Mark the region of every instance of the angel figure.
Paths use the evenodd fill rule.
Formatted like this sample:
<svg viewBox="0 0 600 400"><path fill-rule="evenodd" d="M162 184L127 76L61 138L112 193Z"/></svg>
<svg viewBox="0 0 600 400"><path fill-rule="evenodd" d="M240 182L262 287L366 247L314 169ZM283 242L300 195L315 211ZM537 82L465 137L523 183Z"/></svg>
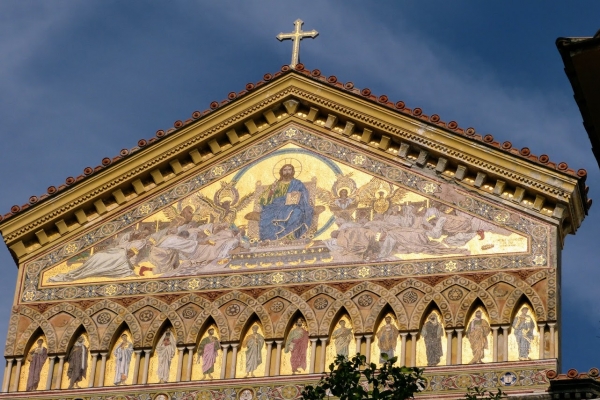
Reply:
<svg viewBox="0 0 600 400"><path fill-rule="evenodd" d="M212 218L215 222L232 224L235 222L238 212L244 209L251 201L255 194L254 192L248 194L240 198L239 192L235 187L237 181L226 182L220 181L221 187L214 195L212 200L200 193L195 194L197 199L199 206L195 214L196 218L204 220Z"/></svg>
<svg viewBox="0 0 600 400"><path fill-rule="evenodd" d="M401 188L394 189L393 185L378 178L374 177L371 181L359 188L357 194L359 204L372 207L373 210L376 216L385 214L389 211L396 211L397 207L396 206L401 204L402 201L407 194L407 191Z"/></svg>
<svg viewBox="0 0 600 400"><path fill-rule="evenodd" d="M352 173L347 174L339 174L330 191L323 189L317 188L317 198L321 201L327 204L332 213L337 217L348 220L352 219L351 216L358 206L356 195L357 191L356 183L350 178Z"/></svg>

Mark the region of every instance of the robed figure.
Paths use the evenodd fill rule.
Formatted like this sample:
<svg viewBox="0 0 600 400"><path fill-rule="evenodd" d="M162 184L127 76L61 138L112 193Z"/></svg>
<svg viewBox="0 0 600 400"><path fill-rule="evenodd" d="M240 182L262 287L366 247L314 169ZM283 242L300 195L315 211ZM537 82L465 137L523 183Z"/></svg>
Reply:
<svg viewBox="0 0 600 400"><path fill-rule="evenodd" d="M199 344L198 352L198 356L197 363L202 362L202 367L203 379L207 379L207 375L211 379L213 378L212 373L214 373L214 367L218 353L220 349L220 342L218 338L214 336L214 329L209 327L208 332L208 336L201 340Z"/></svg>
<svg viewBox="0 0 600 400"><path fill-rule="evenodd" d="M120 385L125 384L128 377L130 365L131 360L133 352L133 344L129 342L128 338L126 334L121 334L121 342L116 348L113 353L115 360L115 370L114 385Z"/></svg>
<svg viewBox="0 0 600 400"><path fill-rule="evenodd" d="M313 214L313 208L310 204L308 191L302 182L294 178L295 170L293 164L284 164L279 171L280 178L261 194L258 202L262 207L259 222L259 234L260 240L277 240L286 237L298 239L307 233L312 222Z"/></svg>
<svg viewBox="0 0 600 400"><path fill-rule="evenodd" d="M28 356L30 363L29 368L29 372L27 382L26 391L36 391L40 380L40 373L43 366L47 359L48 355L47 348L43 347L43 340L38 338L37 343L37 347L30 352Z"/></svg>
<svg viewBox="0 0 600 400"><path fill-rule="evenodd" d="M528 313L528 308L523 307L520 314L515 319L512 326L518 346L519 360L530 360L529 356L531 344L534 338L534 334L535 324L532 318Z"/></svg>
<svg viewBox="0 0 600 400"><path fill-rule="evenodd" d="M262 349L264 345L264 337L258 333L258 326L253 324L252 329L252 333L247 337L245 341L246 353L246 377L254 377L254 372L262 362Z"/></svg>
<svg viewBox="0 0 600 400"><path fill-rule="evenodd" d="M157 376L159 380L159 383L164 383L168 381L170 372L171 362L176 352L176 344L175 340L172 336L171 332L168 329L162 336L157 345L156 350L158 357L158 363Z"/></svg>
<svg viewBox="0 0 600 400"><path fill-rule="evenodd" d="M349 346L353 338L352 333L352 329L345 326L346 322L347 321L341 320L339 322L339 328L333 331L332 335L332 339L334 342L337 355L341 355L348 358L349 354Z"/></svg>
<svg viewBox="0 0 600 400"><path fill-rule="evenodd" d="M391 324L392 318L389 316L385 316L385 323L376 334L380 351L380 363L385 363L386 361L383 355L387 355L387 359L394 357L395 350L399 334L399 330L395 326Z"/></svg>
<svg viewBox="0 0 600 400"><path fill-rule="evenodd" d="M427 366L434 366L438 365L443 354L442 344L443 330L442 324L438 320L436 314L431 314L423 326L421 331L421 335L424 339L425 343L427 362Z"/></svg>
<svg viewBox="0 0 600 400"><path fill-rule="evenodd" d="M68 389L74 388L79 388L78 383L86 377L88 360L88 349L85 345L83 336L82 338L81 336L73 346L67 360L69 365L67 371L67 376L70 380Z"/></svg>
<svg viewBox="0 0 600 400"><path fill-rule="evenodd" d="M298 319L295 326L289 333L286 342L284 350L286 353L290 352L290 365L291 363L292 374L300 373L299 369L306 370L306 359L309 337L309 333L303 326L302 320Z"/></svg>
<svg viewBox="0 0 600 400"><path fill-rule="evenodd" d="M468 363L471 364L482 363L485 355L485 350L488 349L488 336L491 331L489 323L482 318L482 312L478 310L475 314L475 318L470 323L467 329L466 334L470 344L473 356L472 360Z"/></svg>

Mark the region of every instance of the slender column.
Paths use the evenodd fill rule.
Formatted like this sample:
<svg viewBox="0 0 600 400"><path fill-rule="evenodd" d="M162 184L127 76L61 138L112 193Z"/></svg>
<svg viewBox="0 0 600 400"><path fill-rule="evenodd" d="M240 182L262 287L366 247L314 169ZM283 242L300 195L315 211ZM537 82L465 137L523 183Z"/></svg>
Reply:
<svg viewBox="0 0 600 400"><path fill-rule="evenodd" d="M400 364L401 366L405 366L407 364L406 361L406 341L407 333L401 333L401 345Z"/></svg>
<svg viewBox="0 0 600 400"><path fill-rule="evenodd" d="M321 344L321 349L322 349L320 357L320 372L325 372L326 354L326 346L328 338L320 338Z"/></svg>
<svg viewBox="0 0 600 400"><path fill-rule="evenodd" d="M45 390L50 390L52 387L52 381L54 369L55 361L56 357L54 356L50 356L49 359L50 360L49 365L48 374L46 382Z"/></svg>
<svg viewBox="0 0 600 400"><path fill-rule="evenodd" d="M12 376L12 368L14 360L13 358L7 358L6 360L6 364L2 388L2 393L4 393L8 392L10 380L11 374ZM51 357L51 363L54 359L54 357ZM51 378L51 373L50 375L50 380Z"/></svg>
<svg viewBox="0 0 600 400"><path fill-rule="evenodd" d="M274 376L278 376L280 375L281 355L282 349L282 345L283 341L279 340L276 340L275 342L277 346L276 349L275 371Z"/></svg>
<svg viewBox="0 0 600 400"><path fill-rule="evenodd" d="M152 350L153 349L145 349L144 352L144 364L141 384L147 384L148 382L148 374L150 357Z"/></svg>
<svg viewBox="0 0 600 400"><path fill-rule="evenodd" d="M539 334L539 359L544 359L545 357L545 344L544 340L545 340L544 336L545 332L545 328L546 324L544 323L540 323L538 324Z"/></svg>
<svg viewBox="0 0 600 400"><path fill-rule="evenodd" d="M55 382L55 389L61 389L62 381L62 377L64 365L64 361L65 355L60 355L58 356L59 360L58 373Z"/></svg>
<svg viewBox="0 0 600 400"><path fill-rule="evenodd" d="M99 387L103 387L104 385L106 362L108 353L100 353L101 357L101 363L99 381L97 386Z"/></svg>
<svg viewBox="0 0 600 400"><path fill-rule="evenodd" d="M357 335L356 337L355 335L356 347L356 353L360 353L360 350L363 336L361 335ZM354 355L350 354L349 355L350 358Z"/></svg>
<svg viewBox="0 0 600 400"><path fill-rule="evenodd" d="M179 346L178 348L177 346L178 354L178 360L177 367L176 378L175 382L180 382L181 380L182 369L183 363L184 354L185 350L185 346Z"/></svg>
<svg viewBox="0 0 600 400"><path fill-rule="evenodd" d="M228 352L229 344L223 344L221 345L222 349L222 361L220 375L220 379L225 379L226 369L227 354Z"/></svg>
<svg viewBox="0 0 600 400"><path fill-rule="evenodd" d="M231 344L232 350L233 348L232 359L232 363L230 369L230 376L231 378L235 378L236 372L237 354L237 350L239 343L234 343L236 344Z"/></svg>
<svg viewBox="0 0 600 400"><path fill-rule="evenodd" d="M452 363L452 338L454 330L455 329L447 329L445 330L446 334L447 338L446 337L447 342L446 355L446 365L451 365Z"/></svg>
<svg viewBox="0 0 600 400"><path fill-rule="evenodd" d="M265 364L265 377L271 376L270 371L271 366L271 362L272 348L274 341L268 341L267 343L266 341L267 347L267 354Z"/></svg>
<svg viewBox="0 0 600 400"><path fill-rule="evenodd" d="M493 333L493 342L492 340L493 346L493 362L497 362L498 360L498 328L500 327L494 326L492 328L491 326Z"/></svg>
<svg viewBox="0 0 600 400"><path fill-rule="evenodd" d="M550 329L550 358L555 358L555 323L548 323L548 325Z"/></svg>
<svg viewBox="0 0 600 400"><path fill-rule="evenodd" d="M417 341L418 331L413 331L415 332L411 332L411 365L412 367L416 366L416 353Z"/></svg>
<svg viewBox="0 0 600 400"><path fill-rule="evenodd" d="M23 357L17 357L16 360L17 361L15 379L13 383L13 387L12 387L11 391L15 392L18 391L18 387L20 378L21 367L22 365Z"/></svg>
<svg viewBox="0 0 600 400"><path fill-rule="evenodd" d="M132 384L134 385L138 383L139 368L140 366L141 354L142 350L134 350L135 356L134 367Z"/></svg>
<svg viewBox="0 0 600 400"><path fill-rule="evenodd" d="M194 346L189 346L187 347L188 351L187 370L186 369L185 381L190 381L191 379L192 370L192 366Z"/></svg>
<svg viewBox="0 0 600 400"><path fill-rule="evenodd" d="M462 364L462 332L465 330L462 328L458 329L455 329L455 330L457 334L457 352L456 363L458 364Z"/></svg>
<svg viewBox="0 0 600 400"><path fill-rule="evenodd" d="M504 325L506 326L502 326L503 336L503 346L502 361L508 361L508 338L510 325Z"/></svg>
<svg viewBox="0 0 600 400"><path fill-rule="evenodd" d="M318 339L316 338L312 338L310 339L311 343L311 356L309 368L309 374L310 374L314 373L315 369L316 349Z"/></svg>
<svg viewBox="0 0 600 400"><path fill-rule="evenodd" d="M90 388L94 387L95 381L95 373L98 355L98 353L91 353L92 358L91 365L91 370L90 370L88 386ZM102 382L104 377L100 377L100 382Z"/></svg>
<svg viewBox="0 0 600 400"><path fill-rule="evenodd" d="M365 339L366 337L366 355L365 353L366 359L366 363L368 364L370 363L371 351L371 340L373 335L372 334L364 335Z"/></svg>

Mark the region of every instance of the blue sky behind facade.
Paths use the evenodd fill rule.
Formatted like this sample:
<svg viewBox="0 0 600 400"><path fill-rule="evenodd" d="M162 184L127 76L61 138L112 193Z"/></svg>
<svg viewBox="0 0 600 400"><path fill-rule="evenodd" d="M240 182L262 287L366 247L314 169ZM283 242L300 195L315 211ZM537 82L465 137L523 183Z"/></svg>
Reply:
<svg viewBox="0 0 600 400"><path fill-rule="evenodd" d="M301 61L307 66L380 95L385 94L393 101L403 100L409 108L421 107L426 114L439 114L444 121L453 121L519 147L529 147L535 155L548 154L552 160L587 169L590 197L600 200L600 175L554 41L558 36L592 36L600 27L600 2L514 1L493 2L469 1L304 1L299 2L249 1L57 1L3 0L0 6L0 213L7 213L13 204L24 204L30 196L43 194L48 186L62 184L66 177L80 175L85 167L99 165L102 158L115 156L123 148L133 148L139 139L153 137L156 130L170 128L175 120L186 120L194 110L206 110L212 100L224 100L229 92L236 91L289 63L292 42L279 43L274 37L280 32L291 32L295 18L305 20L305 30L318 29L320 36L301 42ZM562 258L562 369L575 368L584 371L599 364L600 308L598 304L600 212L596 203L576 235L567 237ZM5 340L17 273L7 249L0 247L0 343Z"/></svg>

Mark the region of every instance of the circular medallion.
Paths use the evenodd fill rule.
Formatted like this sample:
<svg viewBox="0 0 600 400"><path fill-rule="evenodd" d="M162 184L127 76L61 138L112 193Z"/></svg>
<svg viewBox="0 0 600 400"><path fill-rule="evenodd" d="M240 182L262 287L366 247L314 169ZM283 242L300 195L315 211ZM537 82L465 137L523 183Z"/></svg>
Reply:
<svg viewBox="0 0 600 400"><path fill-rule="evenodd" d="M142 310L144 311L140 312L139 317L140 321L144 322L148 322L152 320L154 317L154 312L150 310Z"/></svg>
<svg viewBox="0 0 600 400"><path fill-rule="evenodd" d="M448 293L448 298L451 300L456 301L460 300L463 296L463 291L457 288L452 288Z"/></svg>
<svg viewBox="0 0 600 400"><path fill-rule="evenodd" d="M182 310L182 314L183 318L187 319L191 319L195 317L197 314L196 310L190 306L189 306Z"/></svg>
<svg viewBox="0 0 600 400"><path fill-rule="evenodd" d="M322 310L326 308L327 307L329 303L328 300L322 297L318 298L314 301L314 308L318 310Z"/></svg>
<svg viewBox="0 0 600 400"><path fill-rule="evenodd" d="M517 381L517 377L515 373L508 371L510 372L507 372L501 376L500 381L503 385L507 386L511 386L515 384Z"/></svg>
<svg viewBox="0 0 600 400"><path fill-rule="evenodd" d="M357 303L362 307L368 307L372 305L373 303L373 297L367 294L363 294L357 299Z"/></svg>
<svg viewBox="0 0 600 400"><path fill-rule="evenodd" d="M276 301L271 304L270 310L276 313L278 313L282 311L283 310L285 305L284 304L282 301Z"/></svg>
<svg viewBox="0 0 600 400"><path fill-rule="evenodd" d="M400 271L402 275L409 275L414 273L415 271L415 269L413 265L411 264L405 264L400 267Z"/></svg>
<svg viewBox="0 0 600 400"><path fill-rule="evenodd" d="M109 236L115 233L117 228L116 224L112 223L107 223L100 228L100 232L102 235L103 236Z"/></svg>
<svg viewBox="0 0 600 400"><path fill-rule="evenodd" d="M403 301L406 303L410 304L414 303L418 300L418 296L416 292L412 290L407 290L402 297Z"/></svg>
<svg viewBox="0 0 600 400"><path fill-rule="evenodd" d="M328 274L327 270L323 269L321 269L313 272L313 276L315 280L320 281L322 281L328 278Z"/></svg>
<svg viewBox="0 0 600 400"><path fill-rule="evenodd" d="M226 312L227 315L232 316L239 314L241 308L240 307L238 304L231 304L231 305L227 307Z"/></svg>
<svg viewBox="0 0 600 400"><path fill-rule="evenodd" d="M97 323L103 325L107 324L111 321L112 317L110 313L108 312L101 312L96 318Z"/></svg>

